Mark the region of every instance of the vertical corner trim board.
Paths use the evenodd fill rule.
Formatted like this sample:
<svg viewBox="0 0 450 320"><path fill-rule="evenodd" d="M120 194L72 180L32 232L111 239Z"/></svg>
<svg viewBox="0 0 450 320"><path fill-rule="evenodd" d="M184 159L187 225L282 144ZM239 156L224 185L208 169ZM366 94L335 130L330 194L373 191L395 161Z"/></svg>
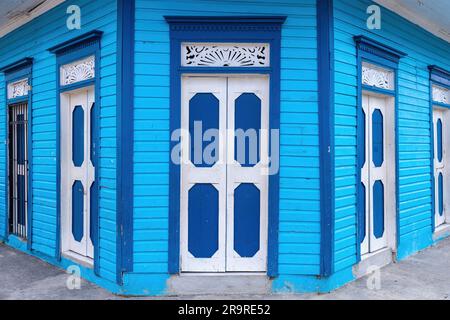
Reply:
<svg viewBox="0 0 450 320"><path fill-rule="evenodd" d="M333 0L317 0L317 7L318 49L319 62L318 72L319 90L319 117L320 139L320 188L321 224L321 245L320 272L321 276L329 276L333 273L334 231L334 133L333 125L334 120L334 67L333 40L334 42L333 13Z"/></svg>
<svg viewBox="0 0 450 320"><path fill-rule="evenodd" d="M134 67L135 11L135 0L118 0L118 30L117 35L118 39L117 52L118 59L117 76L117 180L118 187L117 192L117 273L116 277L119 284L123 282L123 273L133 271L133 162L134 140Z"/></svg>

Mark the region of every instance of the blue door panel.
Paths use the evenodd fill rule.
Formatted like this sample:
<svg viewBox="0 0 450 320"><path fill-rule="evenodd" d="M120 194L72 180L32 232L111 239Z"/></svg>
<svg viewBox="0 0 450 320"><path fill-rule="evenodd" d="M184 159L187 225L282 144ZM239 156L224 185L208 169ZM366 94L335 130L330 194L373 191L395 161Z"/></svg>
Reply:
<svg viewBox="0 0 450 320"><path fill-rule="evenodd" d="M79 106L75 106L73 113L72 134L72 159L75 166L78 167L82 166L84 159L84 111L82 107L78 105Z"/></svg>
<svg viewBox="0 0 450 320"><path fill-rule="evenodd" d="M244 93L235 100L235 127L236 131L235 144L235 160L244 167L254 167L260 160L260 141L261 119L261 100L253 93Z"/></svg>
<svg viewBox="0 0 450 320"><path fill-rule="evenodd" d="M443 199L444 195L443 186L443 174L441 173L439 173L438 180L438 211L440 216L443 216L444 210L444 203Z"/></svg>
<svg viewBox="0 0 450 320"><path fill-rule="evenodd" d="M84 235L84 213L83 215L84 207L84 189L82 183L76 180L72 187L72 233L75 240L79 242L81 241Z"/></svg>
<svg viewBox="0 0 450 320"><path fill-rule="evenodd" d="M442 130L442 123L441 119L438 119L437 124L437 153L438 161L441 162L442 162L443 156L442 135L443 131Z"/></svg>
<svg viewBox="0 0 450 320"><path fill-rule="evenodd" d="M383 116L380 110L376 109L373 113L372 118L372 142L373 162L376 167L381 167L384 161L384 144L383 121Z"/></svg>
<svg viewBox="0 0 450 320"><path fill-rule="evenodd" d="M379 180L374 183L373 190L373 210L374 232L374 236L378 239L382 237L384 233L384 187L383 182Z"/></svg>
<svg viewBox="0 0 450 320"><path fill-rule="evenodd" d="M197 184L190 189L188 199L188 250L195 258L210 258L217 252L219 244L219 196L218 192L214 186L210 184Z"/></svg>
<svg viewBox="0 0 450 320"><path fill-rule="evenodd" d="M189 101L189 130L191 142L190 157L191 162L197 167L212 167L217 162L219 155L215 148L207 149L208 145L213 145L213 141L218 147L219 141L214 141L214 136L211 136L211 141L206 141L209 139L203 139L206 131L211 130L219 130L219 100L211 93L198 93Z"/></svg>
<svg viewBox="0 0 450 320"><path fill-rule="evenodd" d="M259 251L260 247L260 190L253 184L242 184L237 188L235 189L234 198L234 250L242 257L252 257Z"/></svg>

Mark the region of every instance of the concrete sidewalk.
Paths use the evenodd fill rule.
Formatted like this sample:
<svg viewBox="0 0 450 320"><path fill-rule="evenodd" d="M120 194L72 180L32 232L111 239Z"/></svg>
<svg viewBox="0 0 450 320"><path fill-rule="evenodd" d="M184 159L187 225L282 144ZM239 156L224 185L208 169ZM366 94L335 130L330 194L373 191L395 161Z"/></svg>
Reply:
<svg viewBox="0 0 450 320"><path fill-rule="evenodd" d="M339 289L329 294L246 296L239 295L229 296L188 296L165 298L169 299L304 299L439 299L448 299L450 294L450 239L446 239L435 246L419 253L402 262L385 267L380 272L380 290L370 290L367 285L367 278L362 278ZM82 283L81 290L68 290L66 284L68 275L63 271L35 258L9 248L0 243L0 299L72 299L76 300L109 299L117 299L120 298L94 285L84 281Z"/></svg>

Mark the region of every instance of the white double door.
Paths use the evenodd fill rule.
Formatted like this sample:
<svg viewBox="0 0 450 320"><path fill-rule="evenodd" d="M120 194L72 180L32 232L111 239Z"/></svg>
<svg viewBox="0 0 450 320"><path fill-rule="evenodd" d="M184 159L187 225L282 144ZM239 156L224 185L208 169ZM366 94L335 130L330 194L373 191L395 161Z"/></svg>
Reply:
<svg viewBox="0 0 450 320"><path fill-rule="evenodd" d="M213 76L209 77L183 76L182 82L181 125L182 129L181 148L180 237L181 272L266 272L267 256L268 202L268 176L269 80L268 76Z"/></svg>
<svg viewBox="0 0 450 320"><path fill-rule="evenodd" d="M449 132L447 127L448 111L441 108L436 107L433 109L434 141L434 172L435 194L435 226L436 228L446 223L447 207L448 182L447 165L449 155L447 150L448 142L449 144L448 136Z"/></svg>
<svg viewBox="0 0 450 320"><path fill-rule="evenodd" d="M95 170L92 157L92 122L95 99L93 86L70 92L61 94L61 175L61 227L62 252L68 254L74 254L82 258L93 259L93 248L91 224L91 205L92 201L91 196L95 179Z"/></svg>
<svg viewBox="0 0 450 320"><path fill-rule="evenodd" d="M364 94L362 103L364 124L364 157L365 161L361 170L360 201L363 204L359 207L364 211L359 213L361 215L360 224L361 255L375 252L388 246L387 217L386 213L388 206L387 200L390 196L387 191L388 177L388 170L387 125L386 99L365 95ZM390 175L395 175L395 171L393 167Z"/></svg>

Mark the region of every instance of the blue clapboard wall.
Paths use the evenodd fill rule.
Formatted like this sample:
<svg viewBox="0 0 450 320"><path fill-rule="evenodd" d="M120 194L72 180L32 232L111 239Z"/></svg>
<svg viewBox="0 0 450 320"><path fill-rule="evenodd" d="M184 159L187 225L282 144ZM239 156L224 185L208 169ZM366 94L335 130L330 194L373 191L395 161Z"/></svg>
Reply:
<svg viewBox="0 0 450 320"><path fill-rule="evenodd" d="M279 271L281 275L317 275L319 271L320 237L318 118L316 0L274 0L245 1L221 0L216 1L194 0L184 1L136 0L135 105L134 198L134 274L150 273L163 279L167 278L168 266L169 145L169 91L170 50L169 27L163 15L199 15L208 16L225 15L288 15L282 30L281 67L281 137Z"/></svg>
<svg viewBox="0 0 450 320"><path fill-rule="evenodd" d="M9 64L26 57L34 58L32 95L33 174L33 232L32 247L36 252L52 257L56 255L56 195L56 172L57 168L56 157L56 136L57 80L56 57L46 50L53 46L95 29L103 31L101 51L101 68L100 72L101 82L100 163L98 167L100 171L100 274L104 278L115 282L116 264L116 171L116 77L117 5L116 0L103 0L99 1L79 0L77 1L67 1L0 39L0 62L2 66ZM6 145L0 148L0 236L4 234L5 226L5 175ZM82 29L69 31L66 26L66 20L70 16L66 14L67 7L72 4L79 5L81 9ZM0 140L5 141L6 112L5 105L5 84L3 74L0 78Z"/></svg>
<svg viewBox="0 0 450 320"><path fill-rule="evenodd" d="M353 36L362 34L409 54L400 61L399 72L398 106L399 168L399 193L398 257L403 258L431 244L432 226L432 189L430 169L431 162L430 107L430 90L428 65L435 64L450 70L450 44L436 37L388 10L382 8L382 23L381 30L370 30L366 27L367 7L375 3L367 0L336 0L334 5L335 25L335 131L336 157L335 162L336 186L335 215L335 270L339 271L349 267L356 263L356 131L357 79L356 52ZM395 174L391 169L388 174Z"/></svg>

